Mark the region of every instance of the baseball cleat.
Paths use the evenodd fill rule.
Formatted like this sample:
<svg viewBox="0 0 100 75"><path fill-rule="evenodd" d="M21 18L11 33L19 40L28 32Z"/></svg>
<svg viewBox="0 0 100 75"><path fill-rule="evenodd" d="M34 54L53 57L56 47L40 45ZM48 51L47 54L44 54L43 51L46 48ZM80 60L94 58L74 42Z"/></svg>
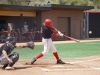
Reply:
<svg viewBox="0 0 100 75"><path fill-rule="evenodd" d="M9 70L14 70L16 68L12 67L7 67L4 69Z"/></svg>
<svg viewBox="0 0 100 75"><path fill-rule="evenodd" d="M36 60L34 57L31 61L31 66Z"/></svg>
<svg viewBox="0 0 100 75"><path fill-rule="evenodd" d="M57 64L65 64L67 63L63 62L60 58L58 61L57 59Z"/></svg>
<svg viewBox="0 0 100 75"><path fill-rule="evenodd" d="M9 64L5 64L2 68L3 69L5 69L8 65Z"/></svg>

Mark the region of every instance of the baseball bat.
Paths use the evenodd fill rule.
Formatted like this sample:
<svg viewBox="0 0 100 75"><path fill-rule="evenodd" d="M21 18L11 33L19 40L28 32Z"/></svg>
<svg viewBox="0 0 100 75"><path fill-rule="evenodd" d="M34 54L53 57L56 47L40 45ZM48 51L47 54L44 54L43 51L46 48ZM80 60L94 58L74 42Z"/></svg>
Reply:
<svg viewBox="0 0 100 75"><path fill-rule="evenodd" d="M65 37L69 38L69 39L79 43L80 41L77 39L64 35Z"/></svg>

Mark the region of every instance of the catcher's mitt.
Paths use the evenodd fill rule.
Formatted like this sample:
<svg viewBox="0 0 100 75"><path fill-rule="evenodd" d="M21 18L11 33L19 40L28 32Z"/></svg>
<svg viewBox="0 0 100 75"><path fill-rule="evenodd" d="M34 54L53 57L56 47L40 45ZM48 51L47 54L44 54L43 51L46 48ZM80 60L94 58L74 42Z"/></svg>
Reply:
<svg viewBox="0 0 100 75"><path fill-rule="evenodd" d="M31 41L27 43L28 47L29 48L34 49L34 45L35 46L33 41Z"/></svg>

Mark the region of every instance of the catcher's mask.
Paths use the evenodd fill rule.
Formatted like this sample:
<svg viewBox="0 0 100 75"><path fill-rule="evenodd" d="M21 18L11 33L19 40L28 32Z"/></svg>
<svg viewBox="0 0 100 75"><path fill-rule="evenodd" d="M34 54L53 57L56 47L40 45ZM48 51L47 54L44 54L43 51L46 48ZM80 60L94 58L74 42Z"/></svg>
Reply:
<svg viewBox="0 0 100 75"><path fill-rule="evenodd" d="M6 42L8 47L10 47L12 50L14 47L14 45L10 44L12 43Z"/></svg>

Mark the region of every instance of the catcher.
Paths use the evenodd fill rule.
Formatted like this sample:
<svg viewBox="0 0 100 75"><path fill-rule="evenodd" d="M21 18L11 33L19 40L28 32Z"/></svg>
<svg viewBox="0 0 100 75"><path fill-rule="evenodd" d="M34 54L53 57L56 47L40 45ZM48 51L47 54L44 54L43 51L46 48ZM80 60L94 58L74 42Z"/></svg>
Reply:
<svg viewBox="0 0 100 75"><path fill-rule="evenodd" d="M0 64L3 65L2 69L11 70L15 69L14 68L13 66L19 59L19 54L15 52L14 53L10 53L15 49L13 48L23 48L28 47L32 49L34 49L34 42L31 41L24 45L20 46L16 46L16 43L14 38L10 36L9 38L8 36L6 43L3 44L0 48Z"/></svg>

